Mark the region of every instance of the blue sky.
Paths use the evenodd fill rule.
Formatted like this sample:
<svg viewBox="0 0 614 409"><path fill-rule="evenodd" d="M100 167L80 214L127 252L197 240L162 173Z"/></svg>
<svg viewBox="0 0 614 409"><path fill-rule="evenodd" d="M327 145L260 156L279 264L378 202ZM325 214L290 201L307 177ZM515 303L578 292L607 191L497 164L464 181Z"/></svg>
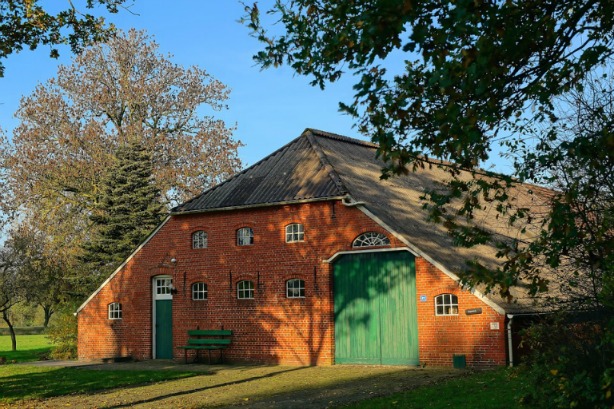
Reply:
<svg viewBox="0 0 614 409"><path fill-rule="evenodd" d="M228 86L231 90L228 110L215 114L230 126L237 125L234 137L246 144L239 152L245 166L252 164L296 137L308 126L365 140L353 127L352 119L338 111L338 101L351 102L353 78L348 77L322 90L309 84L309 78L295 75L288 67L264 70L255 65L252 56L261 48L258 42L249 36L248 29L237 22L244 13L242 4L234 0L175 0L171 2L159 0L137 0L130 8L133 14L124 10L117 14L108 16L108 20L125 31L130 28L145 29L159 43L159 52L173 54L172 61L183 66L197 65ZM68 49L60 49L61 57L57 60L48 58L49 48L42 47L34 52L24 51L5 60L5 77L0 80L0 127L9 135L18 122L12 117L18 106L21 96L29 95L37 84L55 76L59 64L70 64L71 55ZM500 161L496 161L499 171L506 171ZM264 9L268 1L260 1L260 8Z"/></svg>

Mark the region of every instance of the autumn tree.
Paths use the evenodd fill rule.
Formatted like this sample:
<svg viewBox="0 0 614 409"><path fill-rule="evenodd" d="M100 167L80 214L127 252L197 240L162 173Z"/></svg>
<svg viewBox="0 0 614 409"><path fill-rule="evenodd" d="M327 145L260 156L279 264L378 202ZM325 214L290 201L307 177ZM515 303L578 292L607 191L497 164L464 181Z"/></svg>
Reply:
<svg viewBox="0 0 614 409"><path fill-rule="evenodd" d="M152 180L152 168L151 155L138 143L130 143L119 147L114 162L102 179L101 191L96 201L96 206L89 216L95 227L83 245L85 251L81 259L85 262L84 267L87 271L83 285L78 287L86 295L92 292L100 283L109 274L157 227L164 217L165 211L160 199L160 194Z"/></svg>
<svg viewBox="0 0 614 409"><path fill-rule="evenodd" d="M3 139L0 160L5 177L2 203L7 214L17 213L36 219L38 226L55 245L55 254L63 259L68 271L74 271L76 258L89 228L88 215L95 209L102 187L102 176L113 163L118 147L133 141L151 153L154 185L162 194L162 203L168 206L183 201L231 175L241 167L237 152L240 143L232 139L232 130L212 114L225 108L229 90L199 67L183 68L171 62L170 57L159 54L157 45L145 32L132 30L127 33L119 33L106 43L90 47L74 58L71 66L60 66L56 77L36 87L32 94L23 98L16 115L21 124L14 130L11 142Z"/></svg>
<svg viewBox="0 0 614 409"><path fill-rule="evenodd" d="M39 0L0 0L0 78L4 73L4 67L1 60L26 48L33 50L41 45L50 47L50 57L58 58L59 53L57 46L63 44L68 44L73 52L79 52L83 47L99 41L107 39L114 30L113 25L107 25L103 17L97 17L89 13L84 13L83 10L100 6L104 6L109 13L117 13L126 0L105 0L69 1L64 2L63 9L56 12L49 12L49 5L43 6Z"/></svg>

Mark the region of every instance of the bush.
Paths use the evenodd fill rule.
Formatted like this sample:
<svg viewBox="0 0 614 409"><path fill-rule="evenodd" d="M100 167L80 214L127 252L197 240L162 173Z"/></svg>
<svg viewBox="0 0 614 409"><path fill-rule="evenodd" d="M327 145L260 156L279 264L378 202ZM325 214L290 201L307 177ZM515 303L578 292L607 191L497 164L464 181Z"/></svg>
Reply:
<svg viewBox="0 0 614 409"><path fill-rule="evenodd" d="M77 359L77 320L75 316L68 311L60 311L58 315L53 323L49 326L47 334L54 346L50 356L54 359Z"/></svg>
<svg viewBox="0 0 614 409"><path fill-rule="evenodd" d="M530 392L523 400L529 407L544 408L611 409L614 405L614 386L612 381L614 374L614 338L613 329L614 319L610 318L584 320L575 322L568 317L557 316L553 319L535 325L526 330L524 340L532 351L524 367L532 386Z"/></svg>

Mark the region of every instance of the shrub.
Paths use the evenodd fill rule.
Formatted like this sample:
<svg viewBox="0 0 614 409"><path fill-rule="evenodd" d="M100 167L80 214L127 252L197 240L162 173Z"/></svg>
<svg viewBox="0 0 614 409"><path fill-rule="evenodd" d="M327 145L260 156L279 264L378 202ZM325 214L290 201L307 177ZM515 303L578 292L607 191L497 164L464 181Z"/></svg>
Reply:
<svg viewBox="0 0 614 409"><path fill-rule="evenodd" d="M534 325L525 331L525 340L532 352L524 366L532 385L529 393L523 400L529 407L544 408L611 409L614 405L614 386L612 381L614 374L614 335L613 330L614 318L592 318L588 320L571 320L569 316L564 317L558 316L552 319Z"/></svg>
<svg viewBox="0 0 614 409"><path fill-rule="evenodd" d="M68 311L60 311L58 315L53 323L48 327L48 336L50 340L54 345L51 355L52 359L76 359L77 355L77 320L75 316Z"/></svg>

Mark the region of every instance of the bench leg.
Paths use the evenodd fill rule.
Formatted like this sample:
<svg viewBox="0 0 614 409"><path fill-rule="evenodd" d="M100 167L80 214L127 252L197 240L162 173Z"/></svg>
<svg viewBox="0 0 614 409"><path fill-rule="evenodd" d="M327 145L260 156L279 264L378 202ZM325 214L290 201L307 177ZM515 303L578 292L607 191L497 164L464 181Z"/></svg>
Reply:
<svg viewBox="0 0 614 409"><path fill-rule="evenodd" d="M187 364L188 363L187 358L187 349L184 349L184 356L185 364Z"/></svg>

